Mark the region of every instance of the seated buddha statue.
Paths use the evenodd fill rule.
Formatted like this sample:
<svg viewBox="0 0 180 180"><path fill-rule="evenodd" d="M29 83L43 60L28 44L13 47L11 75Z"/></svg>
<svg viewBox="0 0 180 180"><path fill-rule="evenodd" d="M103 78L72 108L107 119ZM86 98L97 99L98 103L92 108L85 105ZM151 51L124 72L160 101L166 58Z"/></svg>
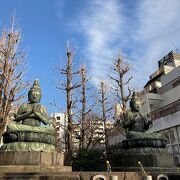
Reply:
<svg viewBox="0 0 180 180"><path fill-rule="evenodd" d="M17 115L15 115L15 117L14 121L19 122L24 125L35 126L40 126L41 122L42 123L45 125L49 124L48 123L48 118L46 108L40 104L41 95L41 91L38 80L35 80L33 85L30 89L28 93L28 101L30 102L22 104L18 110Z"/></svg>
<svg viewBox="0 0 180 180"><path fill-rule="evenodd" d="M55 129L51 126L42 126L42 124L46 125L50 125L50 123L47 112L45 107L40 104L41 95L41 91L38 80L35 80L33 85L30 89L28 93L28 103L24 103L20 106L14 120L18 123L11 123L7 125L6 131L3 135L3 139L4 145L1 146L0 150L5 151L38 151L51 152L55 151Z"/></svg>
<svg viewBox="0 0 180 180"><path fill-rule="evenodd" d="M159 133L149 133L145 132L150 128L150 125L152 125L152 121L149 118L149 117L140 112L140 100L137 92L134 92L130 101L130 110L127 110L122 116L122 125L127 131L126 138L129 139L144 139L142 138L151 139L159 139L163 138L161 134Z"/></svg>

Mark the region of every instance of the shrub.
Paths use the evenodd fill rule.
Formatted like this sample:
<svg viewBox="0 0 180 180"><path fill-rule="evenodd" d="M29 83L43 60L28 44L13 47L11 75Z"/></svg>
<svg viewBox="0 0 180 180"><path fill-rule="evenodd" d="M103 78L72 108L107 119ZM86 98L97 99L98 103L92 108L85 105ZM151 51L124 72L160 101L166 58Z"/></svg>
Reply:
<svg viewBox="0 0 180 180"><path fill-rule="evenodd" d="M105 161L103 157L103 153L101 151L95 150L80 150L76 156L76 157L73 158L73 162L72 166L74 171L100 171L105 170Z"/></svg>

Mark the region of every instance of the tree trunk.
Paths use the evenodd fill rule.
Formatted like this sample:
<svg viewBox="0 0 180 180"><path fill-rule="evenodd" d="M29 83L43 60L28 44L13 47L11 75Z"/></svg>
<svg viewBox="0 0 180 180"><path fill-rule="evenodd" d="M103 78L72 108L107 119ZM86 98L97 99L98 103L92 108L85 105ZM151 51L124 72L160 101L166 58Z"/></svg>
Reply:
<svg viewBox="0 0 180 180"><path fill-rule="evenodd" d="M67 53L68 60L67 75L67 92L66 90L67 94L67 111L68 121L68 125L67 142L67 164L71 165L72 157L72 129L73 131L72 126L72 97L71 93L72 83L72 79L71 70L72 60L71 53L69 50Z"/></svg>
<svg viewBox="0 0 180 180"><path fill-rule="evenodd" d="M105 87L103 82L101 82L101 95L102 109L102 114L104 129L104 134L105 138L104 136L105 140L105 154L107 159L107 154L108 144L108 140L107 127L106 123L107 119L106 115L105 102L106 98L105 100Z"/></svg>
<svg viewBox="0 0 180 180"><path fill-rule="evenodd" d="M81 71L82 77L82 107L81 122L81 126L82 124L81 131L81 145L82 143L81 148L84 149L85 147L85 126L84 122L85 123L86 103L86 74L84 66Z"/></svg>

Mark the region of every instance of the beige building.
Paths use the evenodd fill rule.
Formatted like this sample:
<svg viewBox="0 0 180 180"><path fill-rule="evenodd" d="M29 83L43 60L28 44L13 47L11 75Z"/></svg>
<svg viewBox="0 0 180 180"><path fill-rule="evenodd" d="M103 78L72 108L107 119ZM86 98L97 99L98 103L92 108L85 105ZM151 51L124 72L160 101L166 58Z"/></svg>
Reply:
<svg viewBox="0 0 180 180"><path fill-rule="evenodd" d="M165 134L169 141L167 146L169 151L174 157L176 164L180 164L180 54L171 52L161 59L158 63L159 69L150 76L150 80L146 84L143 91L140 94L141 101L142 107L142 111L150 115L153 120L153 127L148 131L153 132L160 132Z"/></svg>

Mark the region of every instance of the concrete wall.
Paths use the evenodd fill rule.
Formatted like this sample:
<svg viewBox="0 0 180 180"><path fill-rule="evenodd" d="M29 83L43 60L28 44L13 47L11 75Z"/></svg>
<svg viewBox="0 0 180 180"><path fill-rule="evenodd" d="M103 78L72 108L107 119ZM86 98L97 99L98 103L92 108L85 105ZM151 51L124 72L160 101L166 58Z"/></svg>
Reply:
<svg viewBox="0 0 180 180"><path fill-rule="evenodd" d="M142 173L138 172L110 172L112 173L106 172L73 172L71 173L64 173L40 174L22 174L24 173L16 174L1 174L0 172L0 179L33 179L37 180L41 179L52 180L93 180L93 177L96 175L100 174L106 177L106 180L111 180L112 178L112 176L118 176L118 180L141 180L143 177Z"/></svg>
<svg viewBox="0 0 180 180"><path fill-rule="evenodd" d="M17 174L0 174L0 179L12 179L25 180L23 179L30 180L43 180L41 179L50 180L93 180L93 177L96 175L100 174L106 177L106 180L112 180L112 176L118 176L118 180L140 180L144 179L142 173L138 172L114 172L110 173L104 172L73 172L71 173L65 173L41 174L32 174L34 173L26 174L21 174L23 173ZM150 173L150 172L147 174L151 174L153 178L153 180L156 180L158 175L163 174L168 176L169 180L179 180L180 177L178 168L174 170L168 169L170 170L162 169L157 170L157 169L153 171L155 172Z"/></svg>
<svg viewBox="0 0 180 180"><path fill-rule="evenodd" d="M166 106L180 99L180 85L168 91L163 94L162 93L163 100L160 104L159 108Z"/></svg>
<svg viewBox="0 0 180 180"><path fill-rule="evenodd" d="M170 104L179 100L180 98L180 85L177 86L162 94L148 93L144 94L140 97L142 106L142 112L146 114L147 114L161 108L166 106Z"/></svg>
<svg viewBox="0 0 180 180"><path fill-rule="evenodd" d="M179 66L175 68L164 76L161 77L161 81L162 85L163 86L175 79L180 76L180 66Z"/></svg>
<svg viewBox="0 0 180 180"><path fill-rule="evenodd" d="M177 112L164 117L162 117L158 119L153 122L153 127L149 130L147 131L150 132L155 132L170 128L170 127L174 127L175 126L180 125L180 111Z"/></svg>
<svg viewBox="0 0 180 180"><path fill-rule="evenodd" d="M144 114L148 114L153 111L157 109L158 107L159 109L160 104L163 100L163 99L162 95L153 93L146 93L140 96L141 106L142 106L141 108L141 112Z"/></svg>
<svg viewBox="0 0 180 180"><path fill-rule="evenodd" d="M159 132L167 136L165 137L170 141L167 141L167 149L169 153L173 155L174 159L175 165L178 166L180 165L180 111L177 112L172 114L170 114L164 117L162 117L154 121L153 122L153 127L147 132Z"/></svg>
<svg viewBox="0 0 180 180"><path fill-rule="evenodd" d="M112 173L104 172L81 172L79 173L82 180L92 180L93 176L97 175L98 174L104 175L107 179L107 180L111 180L111 177L114 176L118 176L118 180L125 180L123 179L130 180L138 180L142 179L142 174L139 172L110 172Z"/></svg>

